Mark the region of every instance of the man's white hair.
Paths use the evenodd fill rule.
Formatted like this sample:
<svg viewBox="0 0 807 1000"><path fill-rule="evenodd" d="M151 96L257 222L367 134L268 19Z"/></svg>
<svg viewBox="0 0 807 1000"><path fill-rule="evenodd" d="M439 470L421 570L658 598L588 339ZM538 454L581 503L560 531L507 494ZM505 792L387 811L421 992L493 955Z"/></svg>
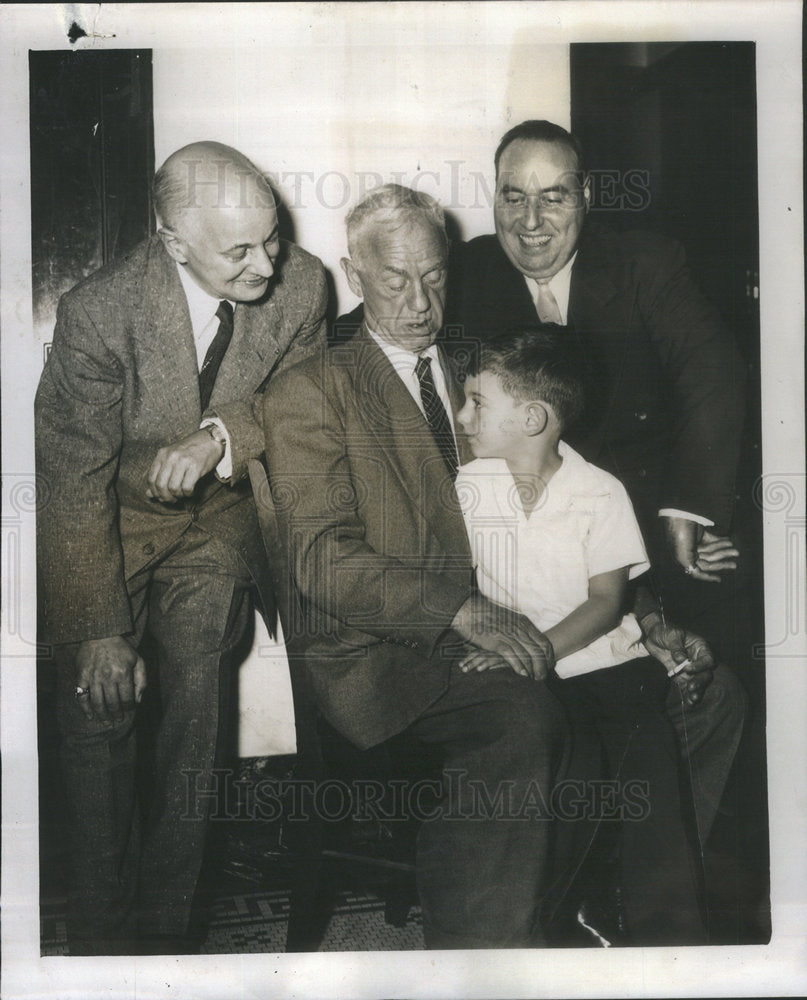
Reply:
<svg viewBox="0 0 807 1000"><path fill-rule="evenodd" d="M372 190L350 210L346 218L348 252L354 263L359 264L362 259L362 249L370 231L382 225L398 226L415 221L425 221L432 226L447 246L448 240L445 228L444 210L432 196L398 184L388 183Z"/></svg>

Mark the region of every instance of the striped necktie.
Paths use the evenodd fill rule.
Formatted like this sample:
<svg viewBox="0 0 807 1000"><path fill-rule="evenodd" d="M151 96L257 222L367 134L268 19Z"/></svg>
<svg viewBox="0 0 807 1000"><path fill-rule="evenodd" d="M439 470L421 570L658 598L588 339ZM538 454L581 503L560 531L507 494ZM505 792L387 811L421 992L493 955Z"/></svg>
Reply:
<svg viewBox="0 0 807 1000"><path fill-rule="evenodd" d="M436 389L431 369L431 358L420 356L416 364L415 372L419 382L421 397L426 417L436 442L452 478L456 477L459 465L456 444L448 416Z"/></svg>

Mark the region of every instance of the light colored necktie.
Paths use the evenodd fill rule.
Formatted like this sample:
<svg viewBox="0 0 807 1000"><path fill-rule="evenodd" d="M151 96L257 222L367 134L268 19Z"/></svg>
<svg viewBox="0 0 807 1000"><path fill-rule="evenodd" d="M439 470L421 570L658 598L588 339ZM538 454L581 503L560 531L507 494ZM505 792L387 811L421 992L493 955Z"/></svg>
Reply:
<svg viewBox="0 0 807 1000"><path fill-rule="evenodd" d="M557 300L549 287L548 282L542 282L538 281L538 291L535 299L535 303L539 319L543 323L552 323L562 325L562 320Z"/></svg>

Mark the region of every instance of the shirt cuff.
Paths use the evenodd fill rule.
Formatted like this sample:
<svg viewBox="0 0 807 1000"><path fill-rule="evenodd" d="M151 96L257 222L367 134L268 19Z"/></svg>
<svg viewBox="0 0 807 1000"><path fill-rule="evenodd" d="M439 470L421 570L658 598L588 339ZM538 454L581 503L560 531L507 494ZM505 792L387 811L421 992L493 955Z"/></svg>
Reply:
<svg viewBox="0 0 807 1000"><path fill-rule="evenodd" d="M224 452L219 462L215 468L215 475L222 481L229 481L232 477L232 460L229 434L226 428L219 418L205 418L200 425L200 430L210 426L214 426L218 428L224 439Z"/></svg>
<svg viewBox="0 0 807 1000"><path fill-rule="evenodd" d="M699 515L676 509L668 508L658 510L658 516L675 517L693 521L705 527L714 526L714 521Z"/></svg>

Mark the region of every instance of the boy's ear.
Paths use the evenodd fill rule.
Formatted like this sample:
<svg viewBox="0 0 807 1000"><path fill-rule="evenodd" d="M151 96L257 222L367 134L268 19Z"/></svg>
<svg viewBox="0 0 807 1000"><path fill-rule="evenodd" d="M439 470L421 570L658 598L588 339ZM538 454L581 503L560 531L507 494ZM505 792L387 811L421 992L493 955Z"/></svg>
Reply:
<svg viewBox="0 0 807 1000"><path fill-rule="evenodd" d="M524 424L526 433L530 436L537 436L544 432L549 422L549 415L546 406L542 403L537 401L526 404L524 415Z"/></svg>
<svg viewBox="0 0 807 1000"><path fill-rule="evenodd" d="M163 225L158 229L158 233L169 255L176 261L181 264L187 263L187 256L185 252L185 242L175 233Z"/></svg>

